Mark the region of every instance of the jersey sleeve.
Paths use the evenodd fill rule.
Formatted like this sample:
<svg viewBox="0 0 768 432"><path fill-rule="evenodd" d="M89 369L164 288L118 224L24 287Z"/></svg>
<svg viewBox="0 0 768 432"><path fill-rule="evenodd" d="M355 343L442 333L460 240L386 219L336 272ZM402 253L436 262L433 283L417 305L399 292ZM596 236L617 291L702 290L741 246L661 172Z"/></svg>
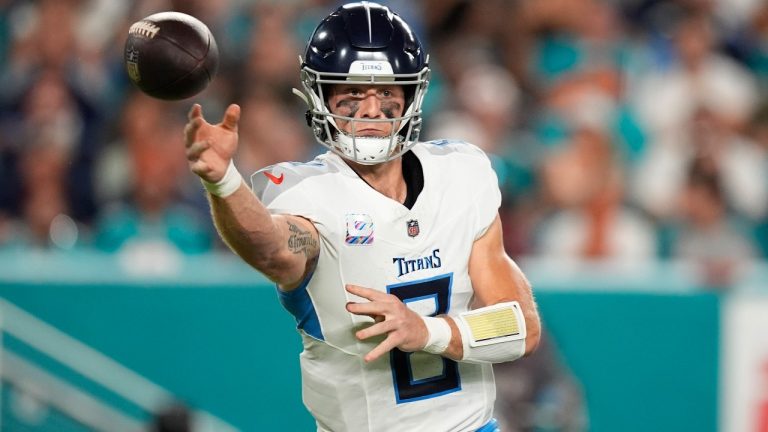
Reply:
<svg viewBox="0 0 768 432"><path fill-rule="evenodd" d="M475 241L483 236L497 216L501 203L501 194L496 174L487 155L480 149L473 145L468 145L475 153L477 160L475 161L476 167L476 180L475 199L473 208L475 212Z"/></svg>
<svg viewBox="0 0 768 432"><path fill-rule="evenodd" d="M317 225L321 220L318 207L302 186L302 182L308 177L289 163L281 163L264 168L251 175L251 187L253 192L257 197L272 214L286 214L304 217Z"/></svg>
<svg viewBox="0 0 768 432"><path fill-rule="evenodd" d="M448 173L448 183L453 191L460 195L456 198L462 201L460 206L468 205L467 214L475 240L483 236L497 215L501 202L501 194L496 174L492 167L490 159L483 150L473 144L457 140L437 140L426 143L426 148L433 156L446 157L451 161L448 166L444 168Z"/></svg>
<svg viewBox="0 0 768 432"><path fill-rule="evenodd" d="M501 193L499 188L497 175L493 169L489 158L485 152L475 145L462 141L442 140L435 142L440 152L457 156L455 164L450 172L465 173L465 176L458 176L453 178L463 183L456 185L456 190L465 190L466 201L470 206L470 219L473 224L474 241L483 236L497 215L501 202Z"/></svg>

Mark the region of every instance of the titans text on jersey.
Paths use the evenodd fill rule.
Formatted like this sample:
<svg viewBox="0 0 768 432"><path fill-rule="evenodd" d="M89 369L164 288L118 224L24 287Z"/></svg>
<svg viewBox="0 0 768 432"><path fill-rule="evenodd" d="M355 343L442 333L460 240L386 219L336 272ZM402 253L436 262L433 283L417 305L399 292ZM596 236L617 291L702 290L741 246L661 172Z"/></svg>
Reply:
<svg viewBox="0 0 768 432"><path fill-rule="evenodd" d="M398 273L398 278L412 272L427 269L441 268L441 260L439 256L440 249L434 249L430 255L428 256L411 259L403 257L397 257L393 258L393 261L396 265Z"/></svg>

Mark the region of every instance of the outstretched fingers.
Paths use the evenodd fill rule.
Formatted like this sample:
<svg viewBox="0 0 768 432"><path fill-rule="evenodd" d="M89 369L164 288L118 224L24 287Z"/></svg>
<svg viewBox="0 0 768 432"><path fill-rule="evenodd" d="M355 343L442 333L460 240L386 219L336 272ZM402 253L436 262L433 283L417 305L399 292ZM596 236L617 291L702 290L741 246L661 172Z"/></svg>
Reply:
<svg viewBox="0 0 768 432"><path fill-rule="evenodd" d="M367 354L364 357L364 361L368 363L372 362L378 359L398 346L399 342L397 336L393 335L395 334L390 333L384 341L383 341Z"/></svg>
<svg viewBox="0 0 768 432"><path fill-rule="evenodd" d="M390 295L373 289L350 284L347 284L345 287L348 292L371 301L384 300Z"/></svg>
<svg viewBox="0 0 768 432"><path fill-rule="evenodd" d="M205 160L199 159L190 164L190 170L195 174L204 179L210 177L212 170L210 166Z"/></svg>
<svg viewBox="0 0 768 432"><path fill-rule="evenodd" d="M358 339L362 340L381 335L388 333L394 330L396 330L397 326L393 321L383 320L376 323L364 329L357 331L355 335Z"/></svg>
<svg viewBox="0 0 768 432"><path fill-rule="evenodd" d="M377 316L384 315L390 310L387 305L380 302L366 302L360 303L352 302L348 302L346 306L347 310L351 313L358 315L365 315L369 316L373 318Z"/></svg>
<svg viewBox="0 0 768 432"><path fill-rule="evenodd" d="M185 145L188 147L192 146L196 140L198 131L203 123L203 119L199 117L191 120L185 125L184 131L185 141Z"/></svg>
<svg viewBox="0 0 768 432"><path fill-rule="evenodd" d="M240 106L236 104L232 104L227 107L224 116L221 126L225 129L235 132L237 131L241 112Z"/></svg>
<svg viewBox="0 0 768 432"><path fill-rule="evenodd" d="M352 285L346 285L347 291L370 301L366 302L348 302L346 306L347 311L354 314L368 316L378 322L383 321L386 315L391 313L394 309L393 296L368 288Z"/></svg>
<svg viewBox="0 0 768 432"><path fill-rule="evenodd" d="M188 114L188 121L184 128L185 144L188 147L192 146L197 140L199 142L198 133L203 125L207 124L202 114L202 107L198 104L194 104Z"/></svg>
<svg viewBox="0 0 768 432"><path fill-rule="evenodd" d="M193 120L194 118L201 117L202 115L202 108L200 104L193 104L188 113L188 118L189 120Z"/></svg>
<svg viewBox="0 0 768 432"><path fill-rule="evenodd" d="M186 156L189 162L193 162L197 161L202 156L203 152L211 147L210 141L206 140L202 140L193 142L187 146L186 152Z"/></svg>

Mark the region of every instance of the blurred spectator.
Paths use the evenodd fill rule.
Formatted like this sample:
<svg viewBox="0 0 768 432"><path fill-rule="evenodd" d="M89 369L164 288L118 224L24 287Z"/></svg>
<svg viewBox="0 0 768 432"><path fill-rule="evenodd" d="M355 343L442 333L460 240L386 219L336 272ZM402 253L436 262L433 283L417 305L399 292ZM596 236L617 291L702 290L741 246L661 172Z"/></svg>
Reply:
<svg viewBox="0 0 768 432"><path fill-rule="evenodd" d="M16 128L29 122L48 123L54 115L59 119L52 123L61 126L65 119L71 123L67 132L74 136L63 138L72 140L71 157L67 167L67 179L66 200L72 216L79 222L89 223L97 211L93 199L92 161L98 145L103 124L105 101L102 97L110 93L111 82L102 72L102 60L98 55L84 50L78 36L81 2L73 0L57 1L44 0L39 2L13 1L9 11L11 40L9 60L0 71L0 112L3 128L12 137L4 149L0 145L0 155L10 174L20 176L15 160L17 153L25 144ZM28 112L29 97L47 90L35 90L40 86L50 90L50 81L55 81L60 93L65 93L66 104L60 104L60 97L40 102L42 112L35 114ZM0 203L12 212L18 212L19 197L5 197L6 201ZM25 118L31 115L38 115L36 119ZM46 128L54 127L46 124Z"/></svg>
<svg viewBox="0 0 768 432"><path fill-rule="evenodd" d="M428 137L448 137L473 143L488 153L498 154L505 152L507 148L515 145L514 141L510 140L513 128L516 124L520 100L519 90L513 78L505 69L490 63L479 63L463 68L459 73L453 109L443 109L432 117Z"/></svg>
<svg viewBox="0 0 768 432"><path fill-rule="evenodd" d="M527 247L531 216L537 199L535 195L536 170L544 154L543 149L530 134L519 128L521 99L520 90L511 74L501 66L481 62L457 71L457 86L452 104L435 113L430 120L425 139L444 137L465 141L476 145L488 153L498 177L504 198L504 208L501 212L502 220L510 220L503 231L508 252L514 255L530 252Z"/></svg>
<svg viewBox="0 0 768 432"><path fill-rule="evenodd" d="M524 2L522 21L534 38L530 43L534 49L531 53L530 73L537 86L544 88L554 84L562 77L569 74L582 73L614 66L618 62L623 40L620 23L616 9L609 3L592 0L548 0Z"/></svg>
<svg viewBox="0 0 768 432"><path fill-rule="evenodd" d="M8 11L11 41L9 63L1 71L3 78L0 88L4 97L11 100L22 92L44 71L52 71L62 76L84 106L107 108L107 103L113 101L115 85L110 78L103 55L106 44L111 41L113 27L119 20L123 8L102 0L43 0L38 2L26 1L13 2Z"/></svg>
<svg viewBox="0 0 768 432"><path fill-rule="evenodd" d="M564 145L545 162L542 169L542 179L545 190L555 207L554 213L544 220L538 228L539 236L536 251L544 256L574 259L604 259L629 263L653 259L656 252L656 235L653 225L639 213L624 204L624 178L620 162L605 131L588 123L577 127L568 143Z"/></svg>
<svg viewBox="0 0 768 432"><path fill-rule="evenodd" d="M242 102L242 117L240 129L240 140L239 153L236 157L238 168L244 173L249 174L267 166L284 161L304 161L310 158L312 150L317 150L320 146L314 144L314 137L310 135L310 130L300 120L304 116L296 116L270 92L262 90L253 93Z"/></svg>
<svg viewBox="0 0 768 432"><path fill-rule="evenodd" d="M761 388L763 389L760 398L759 405L757 409L757 431L763 431L768 430L768 391L765 390L768 389L768 362L764 362L762 366L762 375L761 373L762 384Z"/></svg>
<svg viewBox="0 0 768 432"><path fill-rule="evenodd" d="M120 251L145 257L168 257L183 253L200 253L210 251L213 245L212 228L193 207L183 201L180 195L182 182L191 180L186 172L183 137L181 133L184 118L170 104L150 98L135 92L125 107L121 132L122 140L112 143L102 157L101 163L102 195L107 203L99 219L94 236L94 244L98 249L109 252Z"/></svg>
<svg viewBox="0 0 768 432"><path fill-rule="evenodd" d="M255 8L254 16L258 18L250 36L242 72L241 79L245 90L250 90L255 87L271 91L277 96L289 97L291 93L291 88L299 86L295 70L299 67L298 58L301 43L296 40L291 25L295 7L292 3L264 2L259 2Z"/></svg>
<svg viewBox="0 0 768 432"><path fill-rule="evenodd" d="M743 135L735 133L722 122L722 118L707 108L703 107L693 113L689 125L682 131L684 135L679 137L674 143L659 143L647 153L647 157L639 167L636 173L635 191L640 203L654 215L664 218L672 217L678 196L686 181L687 166L697 157L706 156L711 163L715 165L721 179L723 198L728 208L755 222L768 214L768 182L758 180L768 178L768 151Z"/></svg>
<svg viewBox="0 0 768 432"><path fill-rule="evenodd" d="M710 287L728 287L735 281L742 266L751 261L755 255L755 249L746 230L733 218L729 216L723 194L723 190L716 167L711 158L703 156L694 160L688 171L685 185L680 196L681 219L679 220L673 250L674 257L693 261L702 273L702 285Z"/></svg>
<svg viewBox="0 0 768 432"><path fill-rule="evenodd" d="M762 152L768 152L768 101L764 101L761 106L756 112L750 124L749 131L749 136L755 143ZM764 259L768 256L768 218L764 218L757 222L755 226L756 241L760 252L760 257ZM752 180L759 183L761 180Z"/></svg>
<svg viewBox="0 0 768 432"><path fill-rule="evenodd" d="M18 212L19 218L11 223L12 228L5 239L5 245L43 247L56 246L68 249L78 243L80 232L72 217L72 209L68 193L72 188L68 174L83 133L83 120L76 108L74 98L60 76L54 72L50 71L42 75L22 100L20 108L21 121L16 124L15 139L12 144L16 156L14 168L19 178L18 196L9 212Z"/></svg>
<svg viewBox="0 0 768 432"><path fill-rule="evenodd" d="M56 246L66 249L73 248L79 239L80 232L70 216L65 194L65 169L70 160L68 149L58 147L54 144L42 140L37 142L28 142L29 148L25 150L20 161L25 195L22 206L20 224L14 230L15 243L29 247L43 247Z"/></svg>
<svg viewBox="0 0 768 432"><path fill-rule="evenodd" d="M641 206L655 216L663 218L669 217L674 207L675 198L684 180L685 167L693 154L698 153L699 139L717 141L716 147L728 147L723 151L719 150L717 163L726 165L722 172L728 200L738 210L753 218L762 217L766 211L765 187L757 185L752 179L766 174L762 156L751 146L742 144L740 136L752 115L758 94L755 80L746 69L716 51L713 27L710 16L699 14L684 16L675 30L675 61L666 68L659 68L651 72L636 86L633 97L642 120L648 129L651 140L646 156L639 166L632 188L633 195ZM702 127L711 128L705 133L699 133L696 129ZM706 133L713 133L717 137L708 137Z"/></svg>
<svg viewBox="0 0 768 432"><path fill-rule="evenodd" d="M533 127L537 137L545 147L557 147L572 131L574 125L589 124L602 129L610 139L621 164L630 169L645 152L646 137L634 111L625 102L625 92L621 71L612 65L607 64L601 67L596 67L563 75L554 83L543 91L540 102L540 108L533 120Z"/></svg>
<svg viewBox="0 0 768 432"><path fill-rule="evenodd" d="M497 398L494 413L500 424L500 430L507 432L535 432L540 431L563 432L580 432L588 430L587 423L587 409L582 391L578 382L563 362L549 334L545 330L537 349L532 355L514 362L494 364L494 373L497 383Z"/></svg>
<svg viewBox="0 0 768 432"><path fill-rule="evenodd" d="M572 94L566 93L568 106L572 108L569 128L573 131L565 143L556 148L542 166L543 191L554 207L554 212L539 224L536 252L545 256L575 259L608 259L628 262L653 259L656 253L655 228L642 214L626 205L624 167L608 131L611 104L609 99L594 91L580 91Z"/></svg>
<svg viewBox="0 0 768 432"><path fill-rule="evenodd" d="M768 38L768 2L754 1L745 9L742 14L734 18L730 23L728 44L729 52L750 68L761 82L765 94L765 87L768 83L768 46L765 42ZM721 12L726 13L738 9L729 4L726 8L724 3Z"/></svg>

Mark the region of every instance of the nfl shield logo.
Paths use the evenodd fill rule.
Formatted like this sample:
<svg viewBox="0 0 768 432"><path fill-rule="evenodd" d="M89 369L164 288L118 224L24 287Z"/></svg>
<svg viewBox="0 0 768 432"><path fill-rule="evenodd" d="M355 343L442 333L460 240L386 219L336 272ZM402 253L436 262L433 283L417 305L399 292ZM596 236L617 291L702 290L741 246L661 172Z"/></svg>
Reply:
<svg viewBox="0 0 768 432"><path fill-rule="evenodd" d="M420 232L419 225L417 220L410 220L408 221L407 222L407 232L410 237L416 237L419 233Z"/></svg>

